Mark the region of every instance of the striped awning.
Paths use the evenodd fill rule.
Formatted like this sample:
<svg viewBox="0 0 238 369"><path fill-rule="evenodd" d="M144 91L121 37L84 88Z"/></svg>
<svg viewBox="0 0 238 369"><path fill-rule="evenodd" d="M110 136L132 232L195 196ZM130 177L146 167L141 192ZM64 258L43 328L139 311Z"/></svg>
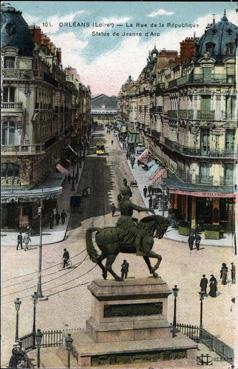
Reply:
<svg viewBox="0 0 238 369"><path fill-rule="evenodd" d="M144 163L146 164L149 160L149 154L150 156L149 151L148 149L145 149L141 155L139 155L138 159L139 161Z"/></svg>
<svg viewBox="0 0 238 369"><path fill-rule="evenodd" d="M153 177L160 168L160 166L156 163L149 169L148 173L148 177L151 181L151 177L152 179Z"/></svg>
<svg viewBox="0 0 238 369"><path fill-rule="evenodd" d="M156 172L151 179L152 184L158 183L162 182L162 179L167 177L167 172L165 168L161 168L160 170L156 171Z"/></svg>

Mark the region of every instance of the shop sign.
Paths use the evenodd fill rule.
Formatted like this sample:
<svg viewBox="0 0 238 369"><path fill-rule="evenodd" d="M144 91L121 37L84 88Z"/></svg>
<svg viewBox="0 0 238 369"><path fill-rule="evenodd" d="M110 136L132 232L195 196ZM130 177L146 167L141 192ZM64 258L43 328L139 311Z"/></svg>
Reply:
<svg viewBox="0 0 238 369"><path fill-rule="evenodd" d="M219 198L232 198L236 196L232 193L228 193L210 192L195 192L185 191L173 189L169 189L169 193L185 195L206 198L206 197L209 198L209 197L212 198L218 197Z"/></svg>

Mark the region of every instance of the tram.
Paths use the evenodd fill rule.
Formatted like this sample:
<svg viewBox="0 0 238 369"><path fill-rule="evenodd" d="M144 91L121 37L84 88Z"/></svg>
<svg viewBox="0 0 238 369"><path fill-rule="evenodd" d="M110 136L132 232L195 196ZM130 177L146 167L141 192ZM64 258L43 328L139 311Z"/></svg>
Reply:
<svg viewBox="0 0 238 369"><path fill-rule="evenodd" d="M103 143L99 141L97 141L96 144L96 154L99 155L103 155L105 154L105 150L104 143Z"/></svg>

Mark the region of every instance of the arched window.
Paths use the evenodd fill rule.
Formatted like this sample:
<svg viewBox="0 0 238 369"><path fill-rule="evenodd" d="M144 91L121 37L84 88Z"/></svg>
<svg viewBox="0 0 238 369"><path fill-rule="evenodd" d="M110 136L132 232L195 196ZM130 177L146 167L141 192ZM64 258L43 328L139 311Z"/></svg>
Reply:
<svg viewBox="0 0 238 369"><path fill-rule="evenodd" d="M234 53L235 47L234 43L229 43L225 46L227 47L226 50L226 54L229 55L233 55Z"/></svg>
<svg viewBox="0 0 238 369"><path fill-rule="evenodd" d="M15 143L16 124L14 121L13 121L6 121L2 123L2 145L14 145Z"/></svg>
<svg viewBox="0 0 238 369"><path fill-rule="evenodd" d="M211 56L214 52L215 46L215 44L211 42L207 42L209 43L206 43L206 51L210 53Z"/></svg>
<svg viewBox="0 0 238 369"><path fill-rule="evenodd" d="M4 178L11 177L19 177L19 165L12 163L2 163L1 166L1 177L6 177Z"/></svg>

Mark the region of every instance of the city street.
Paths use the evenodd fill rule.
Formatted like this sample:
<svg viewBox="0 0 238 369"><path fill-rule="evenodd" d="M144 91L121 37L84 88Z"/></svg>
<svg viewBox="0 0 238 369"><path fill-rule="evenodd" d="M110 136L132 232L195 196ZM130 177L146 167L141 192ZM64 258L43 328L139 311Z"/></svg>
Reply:
<svg viewBox="0 0 238 369"><path fill-rule="evenodd" d="M106 134L106 131L96 131L94 141L86 158L78 190L79 194L85 187L90 186L90 195L81 199L80 209L74 209L70 217L67 236L64 242L43 246L43 258L42 289L44 295L49 297L47 301L38 301L36 327L45 330L71 328L84 328L86 320L90 317L91 297L87 287L91 280L101 277L101 270L90 261L85 250L85 232L88 227L95 226L102 227L113 226L118 218L111 216L110 206L113 201L117 205L117 196L122 185L122 180L126 177L129 183L133 178L125 156L113 134ZM219 293L216 298L206 297L204 301L204 328L234 348L234 328L232 303L231 299L234 295L233 287L230 282L224 286L220 285L219 275L222 262L226 262L229 267L232 260L232 249L220 247L203 247L198 251L189 251L188 244L165 239L155 241L155 251L162 255L162 262L158 273L168 284L171 289L176 284L179 289L177 304L177 321L181 323L199 325L200 302L198 293L200 289L199 284L203 273L209 279L211 274L215 275L219 282L218 289ZM30 333L32 328L33 305L30 297L36 289L37 283L38 257L38 248L34 247L26 252L22 250L16 251L15 247L5 246L2 252L2 318L2 364L7 365L15 338L15 313L14 298L19 297L22 302L19 313L19 326L20 336ZM142 258L134 255L126 255L126 259L129 263L129 278L149 277L147 268ZM69 250L73 265L72 269L60 270L59 265L61 261L64 247ZM106 156L96 157L94 143L98 136L105 139ZM138 205L145 206L138 188L132 188L133 194L132 201ZM168 316L171 323L173 318L173 297L169 296ZM118 272L125 255L118 255L113 268ZM141 213L133 215L140 218L146 215Z"/></svg>

